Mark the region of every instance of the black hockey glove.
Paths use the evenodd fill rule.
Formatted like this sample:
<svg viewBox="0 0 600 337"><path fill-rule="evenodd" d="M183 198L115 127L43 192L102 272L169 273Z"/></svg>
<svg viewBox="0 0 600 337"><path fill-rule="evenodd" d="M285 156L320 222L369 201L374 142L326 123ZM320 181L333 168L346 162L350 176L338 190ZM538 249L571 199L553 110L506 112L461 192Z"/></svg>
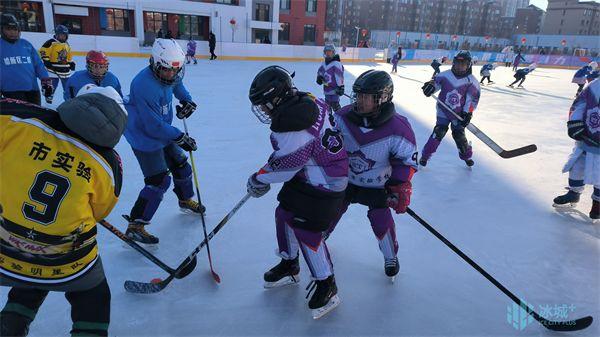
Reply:
<svg viewBox="0 0 600 337"><path fill-rule="evenodd" d="M435 87L434 80L429 80L431 81L426 82L422 87L423 92L426 97L430 97L435 91Z"/></svg>
<svg viewBox="0 0 600 337"><path fill-rule="evenodd" d="M336 94L339 96L343 96L345 94L345 90L344 85L340 85L342 86L338 86L335 90Z"/></svg>
<svg viewBox="0 0 600 337"><path fill-rule="evenodd" d="M197 150L197 146L195 140L189 136L185 133L183 133L173 141L177 144L177 145L185 151L189 151L188 152Z"/></svg>
<svg viewBox="0 0 600 337"><path fill-rule="evenodd" d="M568 134L569 137L577 141L583 141L584 139L586 134L585 125L584 121L576 120L574 121L569 121L567 122Z"/></svg>
<svg viewBox="0 0 600 337"><path fill-rule="evenodd" d="M249 178L247 182L247 191L249 195L255 198L263 197L262 196L269 192L270 188L270 184L266 184L261 182L257 180L256 175L258 174L254 173Z"/></svg>
<svg viewBox="0 0 600 337"><path fill-rule="evenodd" d="M76 66L75 62L69 62L70 69L71 71L75 71Z"/></svg>
<svg viewBox="0 0 600 337"><path fill-rule="evenodd" d="M322 85L324 81L324 77L320 75L318 75L316 81L316 82L318 85Z"/></svg>
<svg viewBox="0 0 600 337"><path fill-rule="evenodd" d="M467 127L470 123L472 117L472 113L468 112L463 112L459 115L462 119L462 121L459 121L459 124L464 127Z"/></svg>
<svg viewBox="0 0 600 337"><path fill-rule="evenodd" d="M176 116L180 119L188 118L195 111L197 106L196 103L189 101L180 101L180 105L176 105Z"/></svg>
<svg viewBox="0 0 600 337"><path fill-rule="evenodd" d="M53 87L52 82L50 78L46 78L41 80L42 93L46 100L50 99L50 104L52 101L53 91Z"/></svg>

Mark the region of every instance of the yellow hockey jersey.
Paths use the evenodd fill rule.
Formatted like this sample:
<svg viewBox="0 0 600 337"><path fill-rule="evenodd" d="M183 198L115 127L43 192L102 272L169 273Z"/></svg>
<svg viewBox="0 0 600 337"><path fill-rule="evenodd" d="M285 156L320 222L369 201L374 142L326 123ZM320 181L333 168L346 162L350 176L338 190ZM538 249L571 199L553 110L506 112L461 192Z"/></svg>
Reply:
<svg viewBox="0 0 600 337"><path fill-rule="evenodd" d="M41 57L44 62L49 73L57 75L60 77L69 77L73 69L71 70L72 54L70 45L66 42L61 42L54 38L52 38L45 42L42 46L39 51Z"/></svg>
<svg viewBox="0 0 600 337"><path fill-rule="evenodd" d="M121 186L122 174L119 156L113 149L96 146L88 143L68 129L60 119L56 111L11 99L1 99L0 104L0 203L3 208L4 221L0 227L0 272L5 276L24 281L48 284L60 283L72 280L82 275L93 266L97 259L96 232L96 222L106 217L117 202Z"/></svg>

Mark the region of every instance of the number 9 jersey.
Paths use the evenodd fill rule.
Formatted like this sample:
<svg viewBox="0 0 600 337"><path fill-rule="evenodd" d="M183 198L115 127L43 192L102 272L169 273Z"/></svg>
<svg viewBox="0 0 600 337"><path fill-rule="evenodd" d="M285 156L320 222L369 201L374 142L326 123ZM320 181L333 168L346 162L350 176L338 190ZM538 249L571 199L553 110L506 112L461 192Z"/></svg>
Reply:
<svg viewBox="0 0 600 337"><path fill-rule="evenodd" d="M7 277L30 282L53 284L72 280L82 275L93 266L98 257L96 242L96 222L108 215L116 203L120 192L122 176L120 160L117 153L110 148L93 145L87 142L66 127L56 111L10 99L2 99L0 103L0 203L5 211L2 215L4 221L0 227L0 273Z"/></svg>

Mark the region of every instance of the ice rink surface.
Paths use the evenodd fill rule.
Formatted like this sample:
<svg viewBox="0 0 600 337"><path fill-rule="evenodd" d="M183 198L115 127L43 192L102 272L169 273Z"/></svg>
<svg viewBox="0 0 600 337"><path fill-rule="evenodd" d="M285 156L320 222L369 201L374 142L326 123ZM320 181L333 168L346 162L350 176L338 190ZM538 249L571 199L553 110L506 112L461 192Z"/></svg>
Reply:
<svg viewBox="0 0 600 337"><path fill-rule="evenodd" d="M399 245L400 273L392 285L383 272L383 260L366 216L366 208L355 204L345 215L328 241L342 305L318 321L312 320L303 288L311 281L305 263L301 263L301 285L269 290L262 289L262 274L277 263L274 215L278 185L262 199L250 199L210 243L215 268L223 280L217 286L209 275L205 249L199 256L197 269L186 278L173 281L165 291L151 295L128 294L122 287L126 279L146 281L167 275L104 229L99 229L99 247L112 293L110 336L518 336L556 335L534 321L520 332L506 321L511 300L407 215L395 216ZM513 159L502 159L472 135L466 135L473 142L475 166L470 171L459 158L450 131L426 167L414 176L411 208L515 294L533 305L537 312L545 310L551 319L566 320L591 315L600 320L600 224L593 225L578 213L557 213L552 206L552 198L564 192L568 177L560 171L573 145L566 132L567 114L577 86L570 83L574 70L538 69L528 76L522 91L505 87L514 80L510 68L500 67L492 72L493 86L483 86L480 103L471 121L507 150L533 143L538 145L538 152ZM204 60L187 67L184 82L199 107L187 124L200 149L195 154L203 203L207 206L207 226L210 231L244 195L247 176L261 168L271 152L268 126L260 123L251 112L247 93L255 73L273 62ZM159 247L152 251L174 268L203 238L200 218L180 213L174 193L168 192L149 229L161 239ZM435 120L434 100L423 96L420 87L434 72L428 65L400 65L394 78L396 111L410 119L420 150L432 131ZM130 147L123 137L117 148L124 162L124 185L120 200L107 220L125 232L126 224L120 215L129 213L144 180ZM50 293L31 327L30 337L67 335L71 325L68 303L60 293ZM296 74L295 81L298 88L322 96L322 89L315 83L317 62L279 63ZM132 77L149 63L146 58L111 58L110 70L118 76L127 95ZM355 78L368 69L392 70L389 64L345 64L346 93L350 93ZM577 209L586 216L591 206L591 188L587 187ZM600 336L600 326L597 320L586 330L569 334L575 336ZM57 90L55 106L62 102L62 89ZM1 288L0 301L5 304L7 288ZM84 69L84 58L78 57L77 69ZM479 79L480 64L473 69ZM178 119L173 124L184 129ZM350 102L343 96L342 106Z"/></svg>

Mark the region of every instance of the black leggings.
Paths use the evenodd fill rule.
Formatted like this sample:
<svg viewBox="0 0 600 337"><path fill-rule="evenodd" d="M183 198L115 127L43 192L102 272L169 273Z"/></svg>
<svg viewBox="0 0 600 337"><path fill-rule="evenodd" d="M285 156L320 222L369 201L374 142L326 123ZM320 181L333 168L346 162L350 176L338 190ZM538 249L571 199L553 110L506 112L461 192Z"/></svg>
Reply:
<svg viewBox="0 0 600 337"><path fill-rule="evenodd" d="M38 90L33 90L31 91L14 91L10 92L4 91L1 93L3 97L8 98L16 99L28 102L33 104L40 105L41 103L41 98L40 91Z"/></svg>
<svg viewBox="0 0 600 337"><path fill-rule="evenodd" d="M111 296L109 287L105 278L100 284L88 290L72 292L66 292L65 296L71 305L71 316L73 324L71 334L76 335L108 336L108 329L110 318L110 306ZM33 320L49 291L32 288L24 288L12 287L8 294L8 300L4 308L0 313L0 336L23 336L27 335L29 325Z"/></svg>
<svg viewBox="0 0 600 337"><path fill-rule="evenodd" d="M483 76L480 82L481 83L483 83L484 79L488 79L487 80L488 83L492 82L490 78L490 76Z"/></svg>
<svg viewBox="0 0 600 337"><path fill-rule="evenodd" d="M521 86L525 79L525 77L521 77L523 78L518 78L512 83L509 85L511 86L515 84L520 81L519 86Z"/></svg>

